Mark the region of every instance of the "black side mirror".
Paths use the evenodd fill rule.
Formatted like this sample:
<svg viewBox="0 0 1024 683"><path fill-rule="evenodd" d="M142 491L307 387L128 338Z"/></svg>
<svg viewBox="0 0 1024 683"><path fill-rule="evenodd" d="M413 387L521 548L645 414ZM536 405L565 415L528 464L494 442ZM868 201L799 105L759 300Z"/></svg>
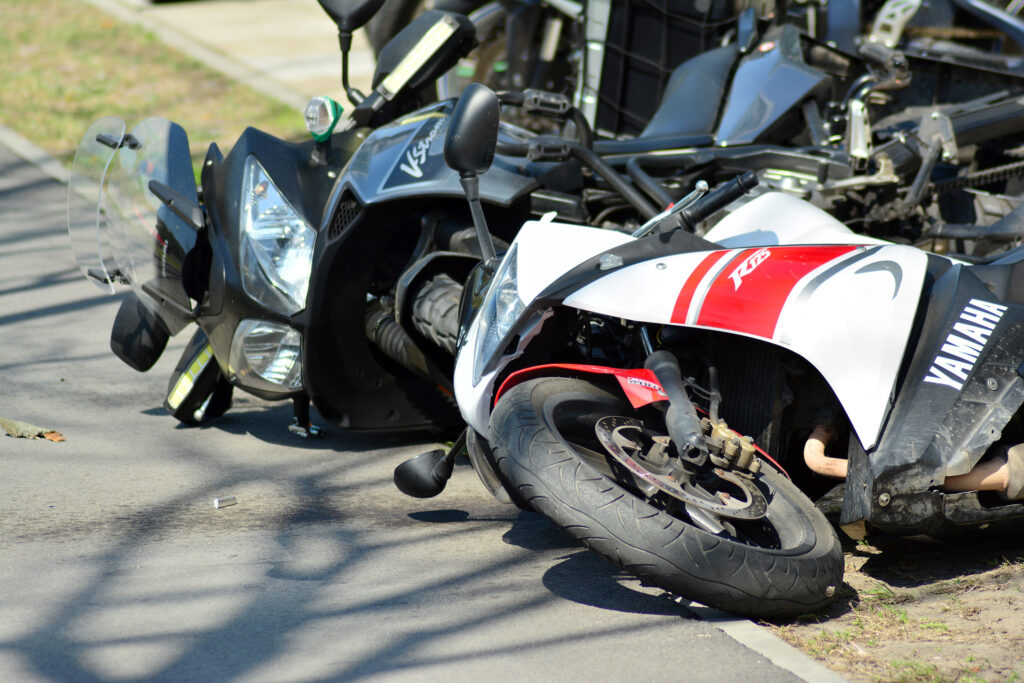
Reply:
<svg viewBox="0 0 1024 683"><path fill-rule="evenodd" d="M351 48L352 32L365 25L380 8L385 0L318 0L321 6L338 27L339 48L342 54L342 85L352 105L357 105L365 99L364 95L349 84L348 63L348 56Z"/></svg>
<svg viewBox="0 0 1024 683"><path fill-rule="evenodd" d="M478 83L471 83L461 94L450 120L444 147L444 158L447 165L460 173L462 177L475 176L486 172L492 164L495 153L500 115L500 106L496 94L487 87Z"/></svg>
<svg viewBox="0 0 1024 683"><path fill-rule="evenodd" d="M493 91L480 83L472 83L462 92L450 118L443 153L446 164L458 173L469 204L482 256L485 262L491 262L496 256L493 240L489 234L482 208L479 191L479 174L485 173L490 168L495 155L500 114L499 100Z"/></svg>
<svg viewBox="0 0 1024 683"><path fill-rule="evenodd" d="M384 0L318 0L324 10L336 24L340 32L350 33L365 25L383 4Z"/></svg>

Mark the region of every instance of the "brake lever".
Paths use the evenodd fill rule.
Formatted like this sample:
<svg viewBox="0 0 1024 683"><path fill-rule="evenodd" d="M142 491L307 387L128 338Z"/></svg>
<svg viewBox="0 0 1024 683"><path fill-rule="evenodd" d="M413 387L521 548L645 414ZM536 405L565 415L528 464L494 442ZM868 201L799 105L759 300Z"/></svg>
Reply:
<svg viewBox="0 0 1024 683"><path fill-rule="evenodd" d="M703 180L699 180L695 183L694 190L667 209L653 217L646 222L639 228L631 234L632 237L639 238L645 236L654 228L667 219L680 212L689 206L705 195L709 191L709 186L707 182Z"/></svg>

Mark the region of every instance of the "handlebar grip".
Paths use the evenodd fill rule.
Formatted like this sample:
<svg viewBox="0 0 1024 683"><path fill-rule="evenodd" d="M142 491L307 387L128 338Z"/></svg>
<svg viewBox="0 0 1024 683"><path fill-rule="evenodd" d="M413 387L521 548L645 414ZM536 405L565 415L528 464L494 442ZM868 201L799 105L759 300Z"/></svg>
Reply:
<svg viewBox="0 0 1024 683"><path fill-rule="evenodd" d="M680 212L680 222L683 227L692 232L696 225L747 193L759 183L757 175L752 171L745 171L744 173L715 189Z"/></svg>
<svg viewBox="0 0 1024 683"><path fill-rule="evenodd" d="M526 157L529 151L529 147L527 144L517 143L509 143L499 141L496 146L496 154L517 157Z"/></svg>
<svg viewBox="0 0 1024 683"><path fill-rule="evenodd" d="M894 55L895 51L879 43L866 42L859 46L858 53L867 60L874 62L880 66L886 66L888 62Z"/></svg>

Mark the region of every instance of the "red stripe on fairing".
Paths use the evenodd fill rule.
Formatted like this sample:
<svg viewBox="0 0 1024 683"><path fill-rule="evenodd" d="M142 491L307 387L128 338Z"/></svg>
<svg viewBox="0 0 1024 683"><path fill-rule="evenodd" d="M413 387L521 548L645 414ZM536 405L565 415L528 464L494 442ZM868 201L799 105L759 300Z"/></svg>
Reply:
<svg viewBox="0 0 1024 683"><path fill-rule="evenodd" d="M724 329L768 339L772 338L784 305L790 294L802 278L823 265L855 250L857 246L800 246L796 247L767 247L768 256L750 270L738 277L739 285L732 275L742 271L748 259L763 249L759 248L747 249L731 261L735 265L722 271L711 285L703 301L696 321L697 325Z"/></svg>
<svg viewBox="0 0 1024 683"><path fill-rule="evenodd" d="M500 386L494 397L494 405L510 389L518 384L535 377L596 374L614 376L633 407L638 408L653 402L667 400L667 396L653 372L645 368L627 369L585 364L546 364L522 369L510 375Z"/></svg>
<svg viewBox="0 0 1024 683"><path fill-rule="evenodd" d="M685 323L688 311L693 297L700 282L716 263L717 264L729 251L716 251L711 253L691 272L677 298L671 317L671 323Z"/></svg>

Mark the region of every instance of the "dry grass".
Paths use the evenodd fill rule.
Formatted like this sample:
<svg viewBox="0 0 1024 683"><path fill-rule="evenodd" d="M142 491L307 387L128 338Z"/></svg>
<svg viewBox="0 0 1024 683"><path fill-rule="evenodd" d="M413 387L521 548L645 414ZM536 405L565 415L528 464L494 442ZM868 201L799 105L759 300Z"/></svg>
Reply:
<svg viewBox="0 0 1024 683"><path fill-rule="evenodd" d="M166 46L138 27L123 24L81 0L3 0L0 4L0 64L4 65L0 88L0 121L69 165L82 134L93 121L106 115L119 116L131 127L147 116L158 115L179 122L189 133L194 156L202 156L208 143L216 140L226 150L246 126L252 125L287 139L298 139L306 135L301 114L272 99L238 84Z"/></svg>
<svg viewBox="0 0 1024 683"><path fill-rule="evenodd" d="M851 544L847 551L845 585L827 614L806 617L787 624L769 625L779 636L854 681L943 682L1011 681L1024 679L1024 555L1015 541L924 543L882 537L871 543Z"/></svg>

